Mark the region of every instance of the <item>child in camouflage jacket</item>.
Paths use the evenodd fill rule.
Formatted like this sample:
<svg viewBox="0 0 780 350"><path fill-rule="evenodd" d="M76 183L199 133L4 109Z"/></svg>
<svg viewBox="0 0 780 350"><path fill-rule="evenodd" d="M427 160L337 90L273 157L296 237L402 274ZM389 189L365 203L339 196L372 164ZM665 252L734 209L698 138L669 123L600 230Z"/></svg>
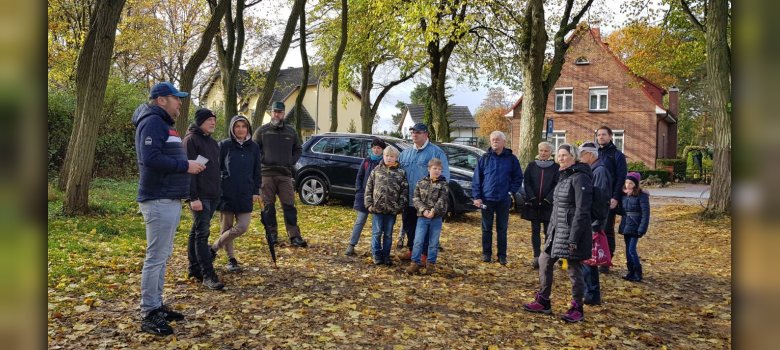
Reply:
<svg viewBox="0 0 780 350"><path fill-rule="evenodd" d="M442 160L433 157L428 164L429 176L422 179L416 184L413 199L413 205L416 209L418 217L412 254L412 262L407 269L407 273L414 274L422 267L422 250L425 242L428 242L427 261L426 267L428 273L432 273L436 263L443 216L446 215L449 196L449 190L447 181L442 175Z"/></svg>
<svg viewBox="0 0 780 350"><path fill-rule="evenodd" d="M364 203L369 213L372 213L372 253L375 265L383 265L391 266L390 253L392 242L392 232L396 217L408 204L408 185L405 172L397 161L400 152L393 147L386 147L383 152L383 162L376 166L369 176L366 186Z"/></svg>

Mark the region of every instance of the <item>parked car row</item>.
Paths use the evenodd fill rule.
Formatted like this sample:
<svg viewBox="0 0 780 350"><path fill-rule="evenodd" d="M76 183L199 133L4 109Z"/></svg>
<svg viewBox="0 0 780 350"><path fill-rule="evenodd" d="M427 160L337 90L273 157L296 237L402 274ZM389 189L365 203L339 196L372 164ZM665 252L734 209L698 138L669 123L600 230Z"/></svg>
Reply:
<svg viewBox="0 0 780 350"><path fill-rule="evenodd" d="M372 138L378 137L384 140L388 145L402 151L414 146L408 141L393 137L364 134L342 133L325 133L314 135L304 143L301 157L295 166L295 177L296 189L302 202L309 205L322 205L331 197L338 197L346 199L355 199L355 182L360 164L369 155ZM472 205L471 184L473 172L479 158L486 151L476 148L463 145L445 143L438 144L447 155L450 168L450 178L448 182L450 189L450 213L456 215L478 209Z"/></svg>

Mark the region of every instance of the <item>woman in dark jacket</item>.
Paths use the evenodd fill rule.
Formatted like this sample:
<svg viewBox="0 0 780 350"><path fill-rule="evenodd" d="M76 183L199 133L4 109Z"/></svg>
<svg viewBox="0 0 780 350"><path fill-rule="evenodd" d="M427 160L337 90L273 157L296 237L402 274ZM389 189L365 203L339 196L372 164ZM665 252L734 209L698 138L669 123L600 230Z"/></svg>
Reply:
<svg viewBox="0 0 780 350"><path fill-rule="evenodd" d="M259 146L251 138L252 132L249 120L245 116L237 115L230 120L230 138L220 141L221 181L222 194L219 207L221 220L221 237L211 246L215 256L218 250L224 247L228 258L227 270L232 272L240 270L239 263L235 257L233 243L234 239L246 232L249 226L254 202L260 202L261 171Z"/></svg>
<svg viewBox="0 0 780 350"><path fill-rule="evenodd" d="M572 305L561 318L568 322L577 322L584 319L583 305L584 289L584 280L582 272L582 260L591 258L591 208L593 192L590 166L577 161L577 148L569 144L562 144L558 149L556 158L560 166L559 180L555 188L552 213L544 249L539 258L541 287L533 302L523 305L524 309L531 312L551 314L551 305L550 298L553 280L553 265L559 259L564 258L568 260L568 273L572 283Z"/></svg>
<svg viewBox="0 0 780 350"><path fill-rule="evenodd" d="M521 218L531 221L532 233L531 239L534 257L532 263L534 270L539 268L538 258L540 254L540 247L542 243L540 233L543 226L546 237L551 213L553 198L553 191L558 181L559 165L552 160L553 145L545 141L538 144L538 155L537 159L527 165L524 177L524 194L525 202L521 210Z"/></svg>
<svg viewBox="0 0 780 350"><path fill-rule="evenodd" d="M369 215L368 211L364 204L365 191L365 187L369 176L374 167L382 161L383 155L383 151L387 146L385 142L378 138L374 138L372 142L369 156L365 158L360 166L356 180L355 186L356 188L355 199L353 207L357 212L357 216L353 228L349 244L345 253L348 257L356 255L355 248L359 241L360 236Z"/></svg>
<svg viewBox="0 0 780 350"><path fill-rule="evenodd" d="M632 172L627 175L623 190L625 194L622 199L623 214L618 232L623 235L626 247L626 254L628 273L623 278L630 281L641 282L643 277L642 267L639 256L637 252L637 245L639 238L645 235L648 229L650 217L650 213L649 194L640 188L641 175L636 172Z"/></svg>

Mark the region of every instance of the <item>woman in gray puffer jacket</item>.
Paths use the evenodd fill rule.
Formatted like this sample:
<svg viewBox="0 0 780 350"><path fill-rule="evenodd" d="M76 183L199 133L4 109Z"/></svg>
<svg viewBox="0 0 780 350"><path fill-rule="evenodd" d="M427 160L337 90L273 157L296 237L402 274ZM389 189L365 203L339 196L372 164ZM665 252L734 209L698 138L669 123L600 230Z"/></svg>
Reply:
<svg viewBox="0 0 780 350"><path fill-rule="evenodd" d="M550 298L553 280L553 266L557 260L564 258L568 260L568 273L572 283L572 305L561 318L568 322L577 322L584 319L583 305L584 289L584 281L581 261L591 257L592 242L590 213L593 193L591 169L588 165L579 162L577 148L569 144L564 144L558 147L556 158L560 166L560 176L553 195L554 199L551 219L544 248L539 258L541 287L533 302L522 306L528 311L548 314L552 312Z"/></svg>

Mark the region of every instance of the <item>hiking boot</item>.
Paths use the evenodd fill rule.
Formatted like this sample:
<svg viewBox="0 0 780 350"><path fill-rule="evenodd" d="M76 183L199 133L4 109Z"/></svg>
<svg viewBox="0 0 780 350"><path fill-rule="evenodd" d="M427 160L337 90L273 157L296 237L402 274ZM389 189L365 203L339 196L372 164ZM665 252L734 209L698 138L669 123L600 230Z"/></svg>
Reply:
<svg viewBox="0 0 780 350"><path fill-rule="evenodd" d="M241 268L236 258L229 258L228 262L226 266L226 270L230 272L237 272L241 270Z"/></svg>
<svg viewBox="0 0 780 350"><path fill-rule="evenodd" d="M626 275L622 276L622 279L632 281L635 279L635 269L633 265L628 263L627 268L628 271Z"/></svg>
<svg viewBox="0 0 780 350"><path fill-rule="evenodd" d="M638 282L642 282L643 278L643 274L642 265L640 264L636 266L635 267L635 273L634 275L635 279L631 281Z"/></svg>
<svg viewBox="0 0 780 350"><path fill-rule="evenodd" d="M185 319L184 315L171 309L167 306L163 304L159 309L160 311L164 312L164 316L165 320L169 322L174 321L180 321Z"/></svg>
<svg viewBox="0 0 780 350"><path fill-rule="evenodd" d="M499 257L498 259L500 264L503 266L506 266L507 264L507 258L505 257Z"/></svg>
<svg viewBox="0 0 780 350"><path fill-rule="evenodd" d="M532 265L533 269L538 270L540 267L538 259L538 257L534 257L532 263Z"/></svg>
<svg viewBox="0 0 780 350"><path fill-rule="evenodd" d="M218 277L215 275L211 275L213 276L208 276L203 279L203 285L210 289L215 290L221 290L225 287L223 283L219 281Z"/></svg>
<svg viewBox="0 0 780 350"><path fill-rule="evenodd" d="M405 251L407 252L403 252L398 256L401 261L411 261L411 251Z"/></svg>
<svg viewBox="0 0 780 350"><path fill-rule="evenodd" d="M305 248L307 247L307 245L306 241L301 238L300 236L297 236L290 239L291 244L296 247Z"/></svg>
<svg viewBox="0 0 780 350"><path fill-rule="evenodd" d="M422 266L416 263L411 263L406 270L407 273L411 275L416 274L417 274L422 267Z"/></svg>
<svg viewBox="0 0 780 350"><path fill-rule="evenodd" d="M583 306L575 301L572 301L572 305L567 312L560 317L565 321L571 323L582 321L584 318Z"/></svg>
<svg viewBox="0 0 780 350"><path fill-rule="evenodd" d="M488 262L488 263L492 261L491 256L487 254L483 254L482 257L482 261L484 262Z"/></svg>
<svg viewBox="0 0 780 350"><path fill-rule="evenodd" d="M530 312L538 313L551 314L551 303L550 299L546 299L542 297L540 293L537 293L534 301L530 303L523 305L523 309Z"/></svg>
<svg viewBox="0 0 780 350"><path fill-rule="evenodd" d="M435 263L430 263L426 264L426 273L429 275L431 275L435 273L436 268Z"/></svg>
<svg viewBox="0 0 780 350"><path fill-rule="evenodd" d="M355 256L356 254L355 250L355 246L350 244L346 250L345 255L348 256Z"/></svg>
<svg viewBox="0 0 780 350"><path fill-rule="evenodd" d="M160 309L152 310L146 317L144 317L141 323L141 330L145 332L150 333L155 335L164 336L173 334L173 329L168 323L165 318L165 312Z"/></svg>
<svg viewBox="0 0 780 350"><path fill-rule="evenodd" d="M187 278L188 280L193 279L194 279L198 282L202 282L203 281L203 277L201 273L198 273L188 272Z"/></svg>
<svg viewBox="0 0 780 350"><path fill-rule="evenodd" d="M374 256L373 261L374 265L381 265L385 262L382 259L375 257Z"/></svg>
<svg viewBox="0 0 780 350"><path fill-rule="evenodd" d="M609 266L599 266L598 270L600 274L608 274L609 272Z"/></svg>

